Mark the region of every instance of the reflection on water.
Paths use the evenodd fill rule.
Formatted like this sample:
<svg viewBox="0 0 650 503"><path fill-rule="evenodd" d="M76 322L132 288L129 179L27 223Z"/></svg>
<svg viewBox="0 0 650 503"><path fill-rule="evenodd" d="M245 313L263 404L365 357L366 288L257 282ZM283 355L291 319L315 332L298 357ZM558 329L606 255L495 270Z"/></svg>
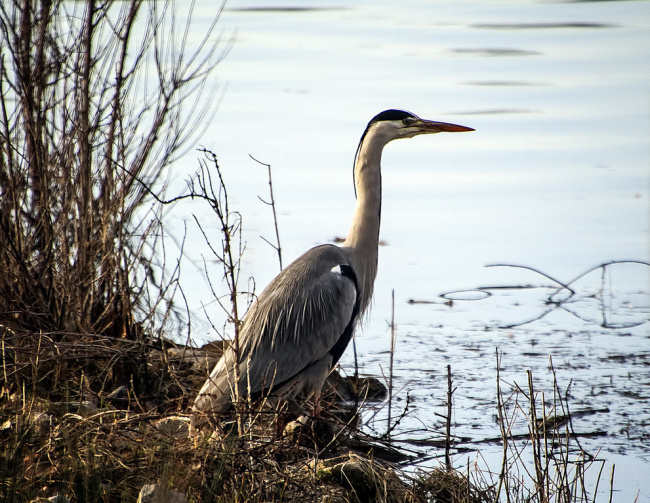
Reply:
<svg viewBox="0 0 650 503"><path fill-rule="evenodd" d="M546 85L543 84L532 82L514 81L497 80L493 81L474 81L466 82L465 85L488 86L535 86Z"/></svg>
<svg viewBox="0 0 650 503"><path fill-rule="evenodd" d="M473 25L474 28L493 29L565 29L604 28L610 28L618 26L614 24L602 23L574 22L568 22L566 23L503 23L479 24Z"/></svg>
<svg viewBox="0 0 650 503"><path fill-rule="evenodd" d="M454 301L482 300L504 292L510 295L517 291L525 290L541 292L541 296L536 313L521 321L495 326L500 329L518 327L541 320L557 310L571 315L584 323L598 326L602 328L614 330L633 328L650 325L650 307L646 291L640 290L636 291L631 283L625 287L626 297L621 300L616 297L621 294L620 286L616 291L608 280L617 275L618 269L624 268L637 270L638 277L650 277L650 263L641 261L613 261L589 269L569 281L561 281L532 267L506 264L490 265L486 267L506 267L525 270L537 274L544 279L552 281L550 285L528 284L482 286L470 291L459 291L440 294L440 297L450 302L450 307ZM586 290L584 284L594 275L601 282ZM638 302L632 301L632 296L639 298ZM413 300L408 303L419 303Z"/></svg>
<svg viewBox="0 0 650 503"><path fill-rule="evenodd" d="M458 54L465 54L475 56L529 56L542 54L540 52L534 51L529 51L520 49L502 48L474 48L476 49L468 48L461 48L457 49L452 49L451 52Z"/></svg>

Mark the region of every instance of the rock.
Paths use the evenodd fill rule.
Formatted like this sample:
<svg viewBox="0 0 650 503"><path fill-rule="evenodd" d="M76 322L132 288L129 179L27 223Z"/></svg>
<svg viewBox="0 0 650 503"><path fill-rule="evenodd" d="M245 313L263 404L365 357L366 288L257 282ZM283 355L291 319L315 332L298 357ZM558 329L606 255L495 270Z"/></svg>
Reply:
<svg viewBox="0 0 650 503"><path fill-rule="evenodd" d="M159 432L165 435L173 437L177 439L183 439L188 437L190 433L190 417L171 416L169 417L165 417L154 423Z"/></svg>
<svg viewBox="0 0 650 503"><path fill-rule="evenodd" d="M378 378L370 377L363 377L355 378L354 376L344 377L337 373L333 372L328 379L327 383L335 389L342 401L352 401L356 395L358 400L365 401L381 401L385 399L387 395L387 389Z"/></svg>
<svg viewBox="0 0 650 503"><path fill-rule="evenodd" d="M157 484L147 484L141 488L137 502L140 503L185 503L186 499L185 494L165 488Z"/></svg>
<svg viewBox="0 0 650 503"><path fill-rule="evenodd" d="M57 414L77 414L86 417L98 413L99 409L95 402L88 400L84 400L82 401L58 402L50 402L49 408Z"/></svg>
<svg viewBox="0 0 650 503"><path fill-rule="evenodd" d="M346 461L328 466L322 462L317 465L317 477L322 480L336 483L347 489L353 491L360 502L374 501L377 491L377 481L375 475L373 474L371 465L362 463L361 460L356 460L352 458Z"/></svg>

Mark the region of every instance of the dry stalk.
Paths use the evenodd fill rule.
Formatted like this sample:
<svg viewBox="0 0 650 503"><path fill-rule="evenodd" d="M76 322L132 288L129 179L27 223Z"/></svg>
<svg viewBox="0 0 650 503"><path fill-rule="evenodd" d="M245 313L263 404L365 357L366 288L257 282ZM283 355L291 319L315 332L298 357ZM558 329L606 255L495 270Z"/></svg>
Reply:
<svg viewBox="0 0 650 503"><path fill-rule="evenodd" d="M532 372L528 369L527 373L528 379L528 388L529 410L528 425L533 451L533 456L535 472L535 476L533 479L538 498L541 503L547 503L547 493L545 481L548 482L547 471L547 467L543 465L545 458L542 453L547 453L546 449L542 450L542 442L540 438L537 417L537 408L532 376ZM545 427L542 431L545 440Z"/></svg>
<svg viewBox="0 0 650 503"><path fill-rule="evenodd" d="M278 256L280 270L283 270L282 253L276 208L275 200L273 191L273 187L271 165L262 162L258 160L251 155L249 156L252 160L266 167L268 172L270 201L265 200L258 195L258 199L263 203L271 207L273 216L275 232L276 243L274 244L262 236L259 236L277 252Z"/></svg>
<svg viewBox="0 0 650 503"><path fill-rule="evenodd" d="M397 328L395 322L395 293L393 288L391 295L391 322L390 326L391 336L391 343L389 367L388 394L387 432L388 439L390 438L392 405L393 387L394 363L394 357L396 341Z"/></svg>
<svg viewBox="0 0 650 503"><path fill-rule="evenodd" d="M502 493L502 488L505 493L507 503L510 503L510 498L509 479L507 475L508 469L509 438L511 434L510 427L506 428L505 418L506 416L505 406L501 389L501 379L500 375L501 361L501 357L496 347L496 374L498 423L500 430L503 446L502 462L499 474L499 480L496 492L496 499L495 503L498 503L499 498Z"/></svg>
<svg viewBox="0 0 650 503"><path fill-rule="evenodd" d="M452 397L455 389L452 389L452 382L451 365L447 365L447 382L448 386L447 393L447 412L446 419L445 442L445 465L448 471L452 471L451 453L450 455L451 447L451 434L452 412Z"/></svg>
<svg viewBox="0 0 650 503"><path fill-rule="evenodd" d="M545 392L536 391L532 373L527 373L527 387L525 391L514 382L512 396L505 401L502 386L503 381L500 374L501 360L497 350L497 391L499 422L503 445L503 454L496 495L497 501L502 498L509 502L528 501L559 503L591 502L595 500L604 464L583 450L573 430L568 403L568 391L562 396L551 360L550 366L553 373L553 402L551 407L544 398ZM587 489L586 471L595 463L600 463L595 486L591 497ZM528 430L528 434L514 435L513 428L521 422L516 419L517 413L521 413ZM519 403L518 395L525 396L525 403ZM527 460L532 460L533 469L529 470ZM533 486L531 490L526 488L530 482ZM512 400L511 408L506 406Z"/></svg>

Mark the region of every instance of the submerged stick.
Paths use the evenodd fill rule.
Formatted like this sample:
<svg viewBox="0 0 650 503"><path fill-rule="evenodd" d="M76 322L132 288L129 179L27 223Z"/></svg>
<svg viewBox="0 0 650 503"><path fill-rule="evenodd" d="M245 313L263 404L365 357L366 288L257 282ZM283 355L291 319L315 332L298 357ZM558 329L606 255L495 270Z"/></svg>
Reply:
<svg viewBox="0 0 650 503"><path fill-rule="evenodd" d="M394 309L395 303L394 289L392 290L391 309L391 322L390 326L391 330L391 342L389 366L388 400L388 407L387 430L388 435L390 435L391 427L391 413L392 403L393 381L394 355L396 343L396 336L395 313Z"/></svg>
<svg viewBox="0 0 650 503"><path fill-rule="evenodd" d="M452 396L454 391L452 387L451 365L447 365L447 381L448 383L447 400L446 434L445 439L445 463L448 471L452 470L450 451L451 445L451 432L452 410Z"/></svg>

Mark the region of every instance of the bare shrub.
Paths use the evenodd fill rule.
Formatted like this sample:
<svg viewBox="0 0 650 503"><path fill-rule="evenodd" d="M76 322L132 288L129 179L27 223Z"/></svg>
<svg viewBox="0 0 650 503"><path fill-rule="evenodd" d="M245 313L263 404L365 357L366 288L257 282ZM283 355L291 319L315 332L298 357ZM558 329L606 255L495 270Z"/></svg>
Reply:
<svg viewBox="0 0 650 503"><path fill-rule="evenodd" d="M214 33L220 8L200 39L190 41L193 6L183 6L187 21L180 22L174 2L80 2L13 0L0 4L0 324L31 330L93 332L135 339L141 338L135 323L169 310L178 272L165 272L165 255L159 250L162 234L160 203L151 196L163 194L167 170L192 142L213 112L218 100L199 103L201 92L230 45Z"/></svg>

